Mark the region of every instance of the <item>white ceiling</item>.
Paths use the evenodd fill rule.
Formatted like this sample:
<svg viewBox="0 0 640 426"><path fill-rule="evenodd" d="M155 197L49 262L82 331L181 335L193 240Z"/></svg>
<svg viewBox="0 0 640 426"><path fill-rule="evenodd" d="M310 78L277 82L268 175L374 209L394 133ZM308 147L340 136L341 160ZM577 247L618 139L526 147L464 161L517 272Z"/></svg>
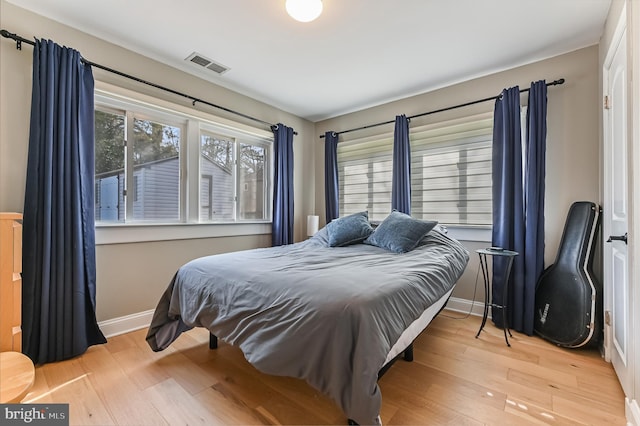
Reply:
<svg viewBox="0 0 640 426"><path fill-rule="evenodd" d="M12 3L259 100L312 121L317 121L551 57L598 43L611 0L323 0L324 11L316 21L304 24L293 20L286 14L283 0L7 0ZM195 51L231 69L220 77L183 60ZM33 28L33 34L21 34L24 38L50 36ZM92 52L82 52L90 61Z"/></svg>

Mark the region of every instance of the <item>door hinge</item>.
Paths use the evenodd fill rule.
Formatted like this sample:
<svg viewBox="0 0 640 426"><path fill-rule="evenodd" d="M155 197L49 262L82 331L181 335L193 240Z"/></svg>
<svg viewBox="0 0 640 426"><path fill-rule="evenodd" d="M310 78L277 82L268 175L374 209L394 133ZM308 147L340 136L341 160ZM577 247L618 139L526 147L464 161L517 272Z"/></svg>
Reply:
<svg viewBox="0 0 640 426"><path fill-rule="evenodd" d="M605 95L604 97L604 101L603 103L604 109L610 109L610 100L608 95Z"/></svg>
<svg viewBox="0 0 640 426"><path fill-rule="evenodd" d="M123 146L126 147L127 147L127 140L123 140Z"/></svg>
<svg viewBox="0 0 640 426"><path fill-rule="evenodd" d="M127 191L125 188L123 191L123 196L127 197L125 196L127 196Z"/></svg>
<svg viewBox="0 0 640 426"><path fill-rule="evenodd" d="M611 318L610 311L605 311L605 324L609 326L611 326Z"/></svg>

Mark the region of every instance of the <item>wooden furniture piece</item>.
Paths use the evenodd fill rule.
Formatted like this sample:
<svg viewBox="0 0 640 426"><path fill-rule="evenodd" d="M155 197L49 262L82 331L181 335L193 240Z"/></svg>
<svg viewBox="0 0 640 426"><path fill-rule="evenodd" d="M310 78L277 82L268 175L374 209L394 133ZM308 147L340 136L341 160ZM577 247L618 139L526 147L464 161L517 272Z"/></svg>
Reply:
<svg viewBox="0 0 640 426"><path fill-rule="evenodd" d="M487 321L489 307L493 307L501 309L503 320L503 327L506 344L510 347L510 344L507 335L512 336L509 328L507 311L508 291L508 285L513 261L518 252L492 247L485 249L480 249L476 250L479 256L484 283L485 295L483 318L479 329L475 337L478 338ZM496 304L491 302L492 284L490 280L487 260L487 256L499 256L507 259L504 275L503 299L502 304Z"/></svg>
<svg viewBox="0 0 640 426"><path fill-rule="evenodd" d="M21 353L12 351L0 353L0 403L19 403L27 394L33 385L35 380L35 369L31 360L26 356Z"/></svg>
<svg viewBox="0 0 640 426"><path fill-rule="evenodd" d="M21 281L22 261L22 214L16 213L4 213L0 214L0 352L9 351L21 352L22 346L21 311L22 279Z"/></svg>

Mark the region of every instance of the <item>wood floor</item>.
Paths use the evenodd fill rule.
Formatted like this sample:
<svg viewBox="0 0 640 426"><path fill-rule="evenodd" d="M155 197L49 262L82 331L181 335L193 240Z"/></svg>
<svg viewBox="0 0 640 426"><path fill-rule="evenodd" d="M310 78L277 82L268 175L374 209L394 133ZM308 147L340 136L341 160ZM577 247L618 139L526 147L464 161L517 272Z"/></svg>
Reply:
<svg viewBox="0 0 640 426"><path fill-rule="evenodd" d="M471 425L568 424L625 425L623 394L612 367L602 359L596 350L571 350L559 348L539 338L514 333L511 348L506 347L501 330L489 325L478 339L474 338L479 322L477 316L461 320L443 316L456 314L444 311L416 341L413 362L398 361L379 381L382 394L382 424L443 425ZM36 384L24 402L43 403L69 403L71 425L137 425L296 424L346 424L346 417L333 403L300 380L261 374L247 363L239 350L222 342L217 350L208 350L208 335L205 329L196 329L184 334L165 351L153 354L144 340L146 329L111 338L107 344L93 347L80 357L67 361L36 367Z"/></svg>

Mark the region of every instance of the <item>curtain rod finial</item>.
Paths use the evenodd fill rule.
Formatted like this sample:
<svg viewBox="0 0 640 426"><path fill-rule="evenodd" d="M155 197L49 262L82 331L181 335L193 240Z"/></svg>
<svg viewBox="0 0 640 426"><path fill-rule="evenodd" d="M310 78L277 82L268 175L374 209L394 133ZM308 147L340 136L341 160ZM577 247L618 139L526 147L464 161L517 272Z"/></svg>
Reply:
<svg viewBox="0 0 640 426"><path fill-rule="evenodd" d="M22 50L22 40L15 34L8 31L4 29L3 29L1 30L0 31L0 35L1 35L6 38L10 38L15 40L16 42L16 49L18 50Z"/></svg>

